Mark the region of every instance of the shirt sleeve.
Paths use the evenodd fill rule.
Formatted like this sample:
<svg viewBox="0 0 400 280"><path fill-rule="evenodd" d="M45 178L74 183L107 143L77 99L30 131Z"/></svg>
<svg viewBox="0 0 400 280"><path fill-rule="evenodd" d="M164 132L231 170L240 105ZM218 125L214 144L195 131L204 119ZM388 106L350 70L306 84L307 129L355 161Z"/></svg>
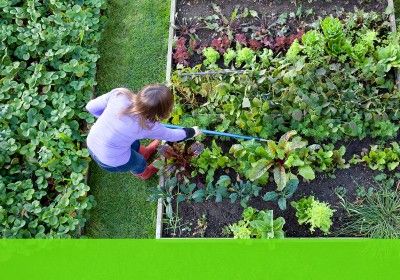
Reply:
<svg viewBox="0 0 400 280"><path fill-rule="evenodd" d="M91 113L91 114L97 118L103 113L107 105L109 99L113 91L112 91L110 92L109 92L89 101L87 105L86 106L86 110Z"/></svg>
<svg viewBox="0 0 400 280"><path fill-rule="evenodd" d="M146 130L145 136L146 138L163 140L171 142L176 142L185 140L193 137L195 133L194 129L190 128L176 129L171 129L166 127L160 123L156 123L152 128L147 131Z"/></svg>

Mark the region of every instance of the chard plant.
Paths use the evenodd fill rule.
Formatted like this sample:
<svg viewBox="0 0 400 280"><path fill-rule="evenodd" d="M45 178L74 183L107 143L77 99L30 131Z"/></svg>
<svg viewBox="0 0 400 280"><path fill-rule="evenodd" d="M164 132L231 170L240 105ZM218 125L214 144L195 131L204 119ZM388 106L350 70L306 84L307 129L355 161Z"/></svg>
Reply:
<svg viewBox="0 0 400 280"><path fill-rule="evenodd" d="M306 179L314 179L315 175L311 167L307 165L300 159L296 153L300 149L306 147L307 143L308 142L302 141L300 137L295 137L291 142L290 139L297 133L294 131L290 131L281 137L279 141L277 142L269 140L265 145L252 141L234 145L231 147L230 151L240 164L240 171L244 172L245 176L252 181L259 182L263 184L267 183L269 176L269 170L272 170L274 180L277 186L277 190L280 191L284 189L289 179L296 176L290 171L290 168L295 166L302 167L299 171Z"/></svg>
<svg viewBox="0 0 400 280"><path fill-rule="evenodd" d="M204 149L204 145L198 141L194 143L189 146L184 142L179 142L181 143L176 143L161 145L158 150L160 154L163 158L155 163L155 166L160 169L160 172L169 174L173 177L177 177L179 181L186 180L190 177L190 171L191 167L192 159L197 157L201 154Z"/></svg>
<svg viewBox="0 0 400 280"><path fill-rule="evenodd" d="M302 177L306 180L313 180L315 177L315 171L332 171L336 168L348 168L343 157L346 149L342 147L338 150L334 150L332 145L328 146L312 145L307 146L307 141L304 141L301 137L297 136L293 138L297 133L296 131L289 131L281 137L278 142L268 140L265 144L252 141L243 142L232 146L230 150L238 164L238 171L244 174L249 180L264 184L268 182L270 170L272 171L273 179L277 186L278 193L283 190L291 179L298 179L298 175Z"/></svg>

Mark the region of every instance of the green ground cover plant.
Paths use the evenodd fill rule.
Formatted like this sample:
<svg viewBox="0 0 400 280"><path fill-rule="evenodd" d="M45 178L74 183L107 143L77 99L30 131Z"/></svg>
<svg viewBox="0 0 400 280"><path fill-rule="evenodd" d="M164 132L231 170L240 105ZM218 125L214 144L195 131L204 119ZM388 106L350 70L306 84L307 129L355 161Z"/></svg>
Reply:
<svg viewBox="0 0 400 280"><path fill-rule="evenodd" d="M0 97L1 101L0 110L0 236L10 238L63 238L79 235L86 221L86 212L92 207L93 197L88 195L89 188L85 181L89 159L89 155L83 144L85 138L86 122L91 122L93 118L82 109L90 98L95 84L96 62L99 57L97 46L100 37L103 0L92 0L83 2L59 1L1 1L0 6Z"/></svg>

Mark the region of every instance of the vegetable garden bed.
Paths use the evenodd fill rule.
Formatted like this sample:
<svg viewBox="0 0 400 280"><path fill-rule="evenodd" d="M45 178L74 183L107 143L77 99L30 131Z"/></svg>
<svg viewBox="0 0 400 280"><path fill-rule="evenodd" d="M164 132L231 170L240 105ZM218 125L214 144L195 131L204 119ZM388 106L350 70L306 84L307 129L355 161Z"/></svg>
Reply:
<svg viewBox="0 0 400 280"><path fill-rule="evenodd" d="M172 54L174 70L171 81L178 102L170 122L184 126L192 126L260 137L269 141L261 142L204 137L199 142L164 146L159 150L166 160L159 165L164 179L154 192L152 199L162 199L165 208L163 237L211 237L234 236L238 238L256 237L261 238L337 236L362 237L398 237L400 233L398 174L400 151L398 144L399 92L395 85L396 70L400 65L400 49L397 35L392 33L389 19L392 9L387 9L386 1L335 1L331 2L301 1L294 3L275 1L221 1L213 6L205 1L178 1L175 46ZM221 69L232 69L229 73L217 74ZM353 10L354 5L365 10Z"/></svg>

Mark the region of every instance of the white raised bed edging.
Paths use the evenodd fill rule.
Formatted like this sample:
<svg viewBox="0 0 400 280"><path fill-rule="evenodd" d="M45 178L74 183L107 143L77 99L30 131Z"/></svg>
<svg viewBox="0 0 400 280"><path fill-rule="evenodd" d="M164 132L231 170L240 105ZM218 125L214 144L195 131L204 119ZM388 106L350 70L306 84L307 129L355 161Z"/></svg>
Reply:
<svg viewBox="0 0 400 280"><path fill-rule="evenodd" d="M167 58L166 71L166 82L168 85L170 84L172 68L172 52L173 46L175 25L176 11L176 0L171 0L170 11L169 31L168 44ZM159 239L162 238L163 224L163 199L159 198L157 202L156 225L155 239ZM164 185L164 177L161 173L159 180L159 184L160 186Z"/></svg>
<svg viewBox="0 0 400 280"><path fill-rule="evenodd" d="M397 33L396 22L395 13L395 9L393 0L388 0L388 9L390 12L389 19L391 30L393 33ZM396 81L396 85L398 90L399 89L400 91L400 71L398 70L397 69L395 75Z"/></svg>
<svg viewBox="0 0 400 280"><path fill-rule="evenodd" d="M168 49L167 58L166 81L168 85L170 82L172 70L172 49L174 37L174 30L176 14L176 0L171 0L170 21L169 32ZM163 225L163 199L159 198L157 204L156 231L156 239L177 239L175 238L168 238L162 237ZM210 74L242 73L246 70L237 70L223 69L219 71L214 71L217 73L211 73L212 71L201 72L193 73L182 73L182 76L198 76ZM390 27L392 32L395 33L397 32L396 26L395 11L394 4L393 0L388 0L388 10L391 12L389 16ZM353 237L312 237L312 239L360 239ZM400 90L400 71L396 70L395 76L397 88ZM159 183L161 187L164 183L164 176L160 174L160 178ZM291 237L286 239L310 239L306 237L302 237L296 238ZM232 239L230 238L208 238L211 239ZM205 239L203 238L189 238L192 239Z"/></svg>
<svg viewBox="0 0 400 280"><path fill-rule="evenodd" d="M171 79L172 65L172 56L173 44L175 32L175 28L176 8L176 0L171 0L170 13L169 29L168 46L167 55L166 76L166 80L167 84L169 84Z"/></svg>

